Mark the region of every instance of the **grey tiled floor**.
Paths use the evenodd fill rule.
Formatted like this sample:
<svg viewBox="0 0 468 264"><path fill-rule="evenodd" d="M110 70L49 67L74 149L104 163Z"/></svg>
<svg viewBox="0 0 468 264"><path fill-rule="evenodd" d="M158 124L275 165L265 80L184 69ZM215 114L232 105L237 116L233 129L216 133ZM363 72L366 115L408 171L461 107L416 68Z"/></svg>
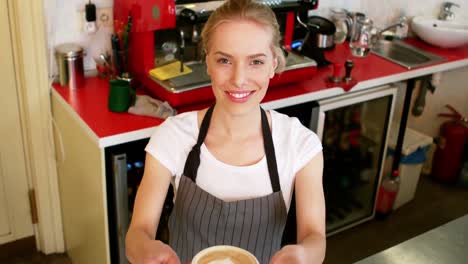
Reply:
<svg viewBox="0 0 468 264"><path fill-rule="evenodd" d="M353 228L327 238L327 247L326 264L341 264L352 263L398 244L409 239L462 216L468 213L468 187L463 187L451 185L443 185L436 182L426 176L421 176L415 196L413 200L394 211L389 217L384 220L374 220L364 223Z"/></svg>

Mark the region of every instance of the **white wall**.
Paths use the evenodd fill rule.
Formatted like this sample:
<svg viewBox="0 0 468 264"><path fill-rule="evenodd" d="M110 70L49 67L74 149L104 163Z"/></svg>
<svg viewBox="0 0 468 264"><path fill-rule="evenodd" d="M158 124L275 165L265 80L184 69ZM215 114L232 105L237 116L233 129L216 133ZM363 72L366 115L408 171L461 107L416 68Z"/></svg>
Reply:
<svg viewBox="0 0 468 264"><path fill-rule="evenodd" d="M386 1L368 0L319 0L319 9L313 12L313 13L329 17L329 9L335 7L341 7L351 11L356 11L363 12L371 18L376 26L382 28L398 20L401 15L404 15L410 17L422 15L431 16L438 16L442 3L447 2L446 0L390 0ZM468 19L468 0L454 0L450 1L459 4L462 8L452 8L458 18L464 18Z"/></svg>
<svg viewBox="0 0 468 264"><path fill-rule="evenodd" d="M422 115L420 116L416 116L410 115L408 121L408 126L416 130L433 137L438 136L440 125L444 122L450 119L438 117L438 113L446 112L447 113L452 113L445 106L446 104L450 104L460 112L463 116L468 116L468 67L464 68L445 72L442 73L442 79L441 83L433 94L428 92L426 96L426 106ZM419 87L413 93L413 103L419 93ZM402 102L402 97L401 95L400 102Z"/></svg>
<svg viewBox="0 0 468 264"><path fill-rule="evenodd" d="M95 34L89 35L82 31L82 14L78 11L83 9L88 0L44 0L45 10L47 21L47 25L49 52L53 55L53 49L56 45L68 42L74 42L83 46L87 53L85 60L85 69L94 69L95 65L93 59L96 56L101 52L110 51L110 42L109 40L112 28L102 28ZM311 13L319 15L328 16L330 7L342 7L352 11L360 11L365 13L374 20L375 25L379 27L383 27L397 20L400 15L406 15L410 17L417 15L437 15L444 0L392 0L386 1L364 0L321 0L319 3L319 9ZM460 4L463 8L455 10L459 17L464 16L468 18L468 0L453 0L453 2ZM113 6L113 0L93 0L92 2L99 8ZM54 74L56 71L56 66L51 55L50 66Z"/></svg>
<svg viewBox="0 0 468 264"><path fill-rule="evenodd" d="M48 37L49 57L49 68L52 74L56 74L56 63L54 60L54 47L60 44L71 42L79 44L85 49L86 55L84 59L85 70L95 69L94 57L107 51L111 52L110 42L110 38L113 28L111 27L102 27L94 34L88 34L83 31L84 12L82 12L89 0L44 0L44 6L47 25L46 25ZM113 7L113 0L91 0L98 8Z"/></svg>

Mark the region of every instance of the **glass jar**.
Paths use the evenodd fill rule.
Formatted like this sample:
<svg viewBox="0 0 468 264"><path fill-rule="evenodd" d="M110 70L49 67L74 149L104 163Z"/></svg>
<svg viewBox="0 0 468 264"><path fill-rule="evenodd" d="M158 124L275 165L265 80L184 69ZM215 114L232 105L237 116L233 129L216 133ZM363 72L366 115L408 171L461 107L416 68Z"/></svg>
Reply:
<svg viewBox="0 0 468 264"><path fill-rule="evenodd" d="M373 35L375 35L375 31L372 20L364 17L361 17L356 20L353 28L353 32L351 36L349 44L350 46L352 55L358 57L363 57L367 56L369 52L372 47L373 41L374 40Z"/></svg>
<svg viewBox="0 0 468 264"><path fill-rule="evenodd" d="M335 34L334 35L334 43L339 44L339 43L343 43L345 41L348 34L348 26L346 21L347 19L347 13L345 9L341 8L332 8L331 11L331 19L334 24L335 24L336 30Z"/></svg>

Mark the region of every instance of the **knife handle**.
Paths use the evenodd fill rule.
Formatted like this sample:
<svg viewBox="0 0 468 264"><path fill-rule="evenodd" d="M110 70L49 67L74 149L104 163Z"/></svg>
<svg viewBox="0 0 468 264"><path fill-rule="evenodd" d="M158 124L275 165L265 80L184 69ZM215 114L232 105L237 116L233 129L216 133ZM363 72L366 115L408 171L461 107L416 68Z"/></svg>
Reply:
<svg viewBox="0 0 468 264"><path fill-rule="evenodd" d="M118 76L120 75L122 71L120 54L120 43L119 38L117 34L113 34L111 37L111 42L113 53L113 61L116 72L117 77Z"/></svg>

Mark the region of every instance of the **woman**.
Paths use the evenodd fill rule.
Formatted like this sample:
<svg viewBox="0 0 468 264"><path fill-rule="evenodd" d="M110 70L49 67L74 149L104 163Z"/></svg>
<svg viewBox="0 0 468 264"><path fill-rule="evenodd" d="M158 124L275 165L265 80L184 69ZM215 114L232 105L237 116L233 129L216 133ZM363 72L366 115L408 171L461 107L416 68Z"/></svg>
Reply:
<svg viewBox="0 0 468 264"><path fill-rule="evenodd" d="M202 36L206 57L207 71L211 78L213 90L216 100L215 106L196 112L188 112L168 119L158 127L146 148L147 154L145 171L136 199L131 224L126 238L127 256L132 263L188 263L196 253L209 246L227 244L244 248L254 254L261 263L279 264L284 263L322 263L325 253L325 216L322 180L323 161L320 142L315 134L300 124L298 120L273 111L263 111L259 105L266 93L270 79L284 68L284 56L279 46L280 38L279 28L274 13L267 7L250 0L232 0L225 3L212 14L203 29ZM170 241L169 246L154 239L167 190L172 182L175 186L175 204L169 221ZM297 245L280 246L287 213L291 200L293 185L296 191Z"/></svg>

